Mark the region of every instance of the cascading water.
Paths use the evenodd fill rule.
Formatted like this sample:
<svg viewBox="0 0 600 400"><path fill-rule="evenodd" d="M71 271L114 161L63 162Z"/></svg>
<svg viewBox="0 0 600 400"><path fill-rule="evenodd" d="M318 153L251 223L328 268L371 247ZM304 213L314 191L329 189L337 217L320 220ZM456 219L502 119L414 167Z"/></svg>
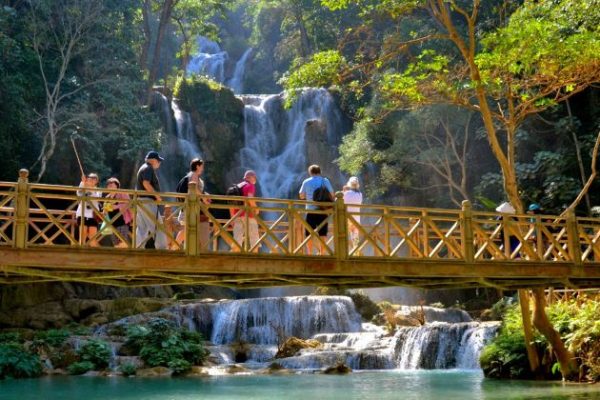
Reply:
<svg viewBox="0 0 600 400"><path fill-rule="evenodd" d="M295 297L263 298L239 300L207 301L176 305L155 313L129 317L98 329L96 334L106 334L112 327L143 323L153 317L169 318L178 325L203 334L209 341L207 348L210 352L212 362L219 364L232 364L240 359L251 364L276 362L285 368L300 369L318 369L342 363L353 369L479 369L478 358L484 344L493 337L499 326L499 322L440 322L467 318L452 310L430 308L428 315L439 320L431 320L422 326L398 328L394 335L390 335L381 327L362 322L351 299L344 296L299 296ZM303 339L313 339L321 343L321 347L304 349L292 357L274 359L282 340L291 336Z"/></svg>
<svg viewBox="0 0 600 400"><path fill-rule="evenodd" d="M241 58L237 61L232 78L227 82L227 86L231 88L235 94L239 94L243 92L243 80L245 71L246 63L253 50L252 48L248 48L244 53Z"/></svg>
<svg viewBox="0 0 600 400"><path fill-rule="evenodd" d="M176 100L169 102L168 98L159 92L154 92L153 108L158 113L166 132L166 141L160 151L167 161L161 164L161 167L158 172L161 183L161 190L166 191L174 191L178 181L188 170L189 161L196 157L201 157L202 153L199 147L198 139L195 133L190 114L181 110Z"/></svg>
<svg viewBox="0 0 600 400"><path fill-rule="evenodd" d="M227 51L222 51L218 44L204 37L200 36L198 39L198 52L190 61L186 70L188 76L195 75L206 75L221 83L225 82L225 62L229 59Z"/></svg>
<svg viewBox="0 0 600 400"><path fill-rule="evenodd" d="M327 143L334 148L341 142L342 118L333 98L326 89L310 88L303 91L290 110L285 110L283 106L284 98L283 94L269 95L244 95L240 97L245 105L244 120L245 145L240 154L243 167L256 170L258 175L263 197L280 198L295 197L299 184L306 174L307 162L312 161L306 159L306 134L307 124L312 121L322 122L326 127Z"/></svg>

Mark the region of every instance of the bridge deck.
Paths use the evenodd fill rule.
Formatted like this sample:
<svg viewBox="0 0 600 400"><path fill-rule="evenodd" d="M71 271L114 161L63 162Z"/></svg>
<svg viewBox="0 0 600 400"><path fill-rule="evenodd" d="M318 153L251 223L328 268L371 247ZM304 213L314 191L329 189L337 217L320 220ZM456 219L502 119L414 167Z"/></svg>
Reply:
<svg viewBox="0 0 600 400"><path fill-rule="evenodd" d="M130 199L96 198L81 192L76 187L30 184L24 175L17 183L0 183L0 284L64 281L73 281L122 286L205 284L245 288L294 285L336 285L348 287L409 286L432 288L490 286L500 288L514 288L540 286L569 287L600 287L600 219L547 216L509 215L472 211L467 201L461 210L425 209L379 205L364 205L348 210L340 196L328 209L306 210L307 204L317 204L298 200L256 199L256 208L242 197L231 217L227 196L198 196L192 186L189 194L163 193L161 202L140 198L140 192L122 190ZM112 247L99 231L94 237L84 239L75 211L79 204L90 207L97 218L106 224L105 232L114 233L112 222L102 211L125 203L133 216L131 238L117 234L123 247ZM153 219L159 233L166 237L170 248L162 250L149 249L137 234L136 217L140 212ZM237 241L232 232L232 225L248 221L248 212L255 213L260 237L255 244L246 237ZM320 237L305 221L307 212L327 215L330 230L327 237ZM152 205L164 207L164 219L156 219ZM185 229L177 222L178 210L185 210ZM308 252L310 242L322 249L322 255ZM177 240L177 231L184 229L184 243ZM104 189L103 196L112 192Z"/></svg>

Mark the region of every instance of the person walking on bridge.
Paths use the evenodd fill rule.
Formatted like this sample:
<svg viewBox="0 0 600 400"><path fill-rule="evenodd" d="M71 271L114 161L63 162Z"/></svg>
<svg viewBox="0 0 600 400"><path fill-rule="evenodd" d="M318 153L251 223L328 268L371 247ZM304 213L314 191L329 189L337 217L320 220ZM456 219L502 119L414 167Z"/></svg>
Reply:
<svg viewBox="0 0 600 400"><path fill-rule="evenodd" d="M258 225L256 218L260 210L256 209L256 200L248 200L248 205L250 208L247 217L245 209L238 209L234 208L230 209L230 214L233 219L233 232L235 242L245 248L244 241L248 231L248 249L251 249L259 240ZM255 171L251 170L247 170L244 175L244 180L236 185L239 189L240 195L244 197L254 198L256 194L256 190L257 176ZM233 251L240 251L239 246L235 244L231 247ZM259 246L257 246L251 252L258 253ZM248 224L246 227L246 220Z"/></svg>
<svg viewBox="0 0 600 400"><path fill-rule="evenodd" d="M167 243L163 220L158 202L162 201L160 194L160 185L158 177L156 173L164 159L155 151L149 151L145 158L145 162L139 169L137 175L136 189L143 192L138 196L139 204L136 215L136 247L139 248L145 245L149 237L154 236L154 247L157 249L167 249Z"/></svg>
<svg viewBox="0 0 600 400"><path fill-rule="evenodd" d="M303 200L314 201L334 201L334 190L329 180L321 176L321 168L317 164L309 166L308 171L310 177L304 180L299 191L299 198ZM307 230L305 230L305 236L313 236L307 243L308 254L312 255L314 247L316 247L320 255L325 255L325 245L322 243L326 242L328 227L327 219L329 214L323 213L315 213L307 212L306 217L306 223L317 233L321 240L319 240ZM328 193L327 199L315 199L314 196L317 191ZM320 210L319 206L312 204L306 204L306 210Z"/></svg>

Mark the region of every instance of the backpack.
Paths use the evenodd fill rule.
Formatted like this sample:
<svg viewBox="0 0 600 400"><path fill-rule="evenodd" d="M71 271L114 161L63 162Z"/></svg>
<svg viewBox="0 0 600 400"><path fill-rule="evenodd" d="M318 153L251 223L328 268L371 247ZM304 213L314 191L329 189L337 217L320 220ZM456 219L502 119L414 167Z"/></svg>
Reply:
<svg viewBox="0 0 600 400"><path fill-rule="evenodd" d="M313 192L312 200L316 202L333 202L331 195L328 189L325 184L325 178L322 178L321 185L316 189ZM332 206L326 205L322 205L318 207L323 210L327 209L332 208Z"/></svg>
<svg viewBox="0 0 600 400"><path fill-rule="evenodd" d="M184 193L184 194L188 193L189 176L187 173L179 182L177 185L176 190L177 193ZM183 201L185 200L181 198L177 198L178 201Z"/></svg>
<svg viewBox="0 0 600 400"><path fill-rule="evenodd" d="M243 195L242 189L246 184L246 182L240 182L242 183L235 184L231 186L226 190L225 194L228 196L237 196L242 197ZM228 200L228 204L235 205L243 205L243 201L237 200Z"/></svg>

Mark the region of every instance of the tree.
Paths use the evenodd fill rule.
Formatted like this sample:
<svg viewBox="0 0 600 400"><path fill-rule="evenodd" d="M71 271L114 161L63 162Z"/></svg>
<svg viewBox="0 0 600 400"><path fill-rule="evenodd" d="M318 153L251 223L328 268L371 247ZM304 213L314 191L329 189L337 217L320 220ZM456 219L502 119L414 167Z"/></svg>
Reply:
<svg viewBox="0 0 600 400"><path fill-rule="evenodd" d="M39 165L38 180L45 174L48 162L55 152L58 136L66 130L76 128L78 120L77 113L70 113L66 103L82 90L97 83L99 78L82 83L75 75L69 74L69 69L73 60L92 50L95 43L89 36L103 11L103 3L92 0L67 0L59 2L48 0L31 1L29 18L31 33L31 44L36 57L45 94L44 110L38 113L38 121L42 130L42 146L34 167Z"/></svg>
<svg viewBox="0 0 600 400"><path fill-rule="evenodd" d="M523 212L516 170L516 131L526 119L562 102L600 80L600 40L598 30L600 18L600 9L594 0L559 0L525 1L502 26L482 34L477 24L482 12L480 1L430 0L399 1L387 0L380 2L361 2L366 10L378 14L384 13L398 20L427 16L428 21L421 29L407 32L401 29L385 38L378 56L365 61L363 56L356 58L353 68L375 78L370 82L387 102L390 110L440 103L456 105L477 112L481 117L490 147L500 166L505 194L519 212ZM573 359L544 313L545 302L542 289L533 292L534 301L534 325L549 341L559 361L563 376L570 377L574 371ZM529 302L526 291L521 291L524 323L528 349L532 368L539 366L537 355L531 345ZM322 0L333 9L348 6L349 0ZM449 48L441 46L441 41L450 44Z"/></svg>

